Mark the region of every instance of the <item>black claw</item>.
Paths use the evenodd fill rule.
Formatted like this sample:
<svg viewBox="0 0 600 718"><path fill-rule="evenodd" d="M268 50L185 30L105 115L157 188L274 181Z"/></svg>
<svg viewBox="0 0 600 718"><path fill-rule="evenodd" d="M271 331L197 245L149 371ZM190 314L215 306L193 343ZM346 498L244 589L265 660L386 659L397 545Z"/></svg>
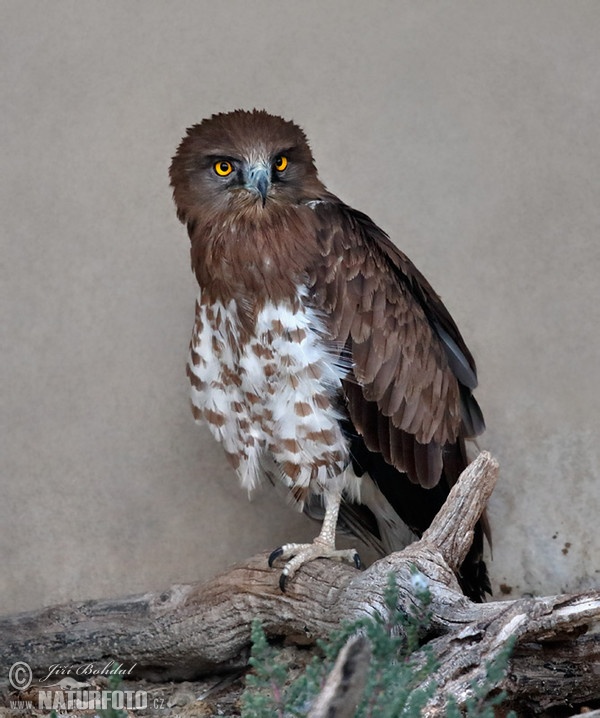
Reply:
<svg viewBox="0 0 600 718"><path fill-rule="evenodd" d="M282 592L285 593L286 591L287 580L288 578L286 574L282 573L280 576L279 581L279 586Z"/></svg>
<svg viewBox="0 0 600 718"><path fill-rule="evenodd" d="M353 557L354 563L357 569L361 569L362 565L362 563L360 557L358 553L355 553Z"/></svg>
<svg viewBox="0 0 600 718"><path fill-rule="evenodd" d="M275 549L270 555L268 559L268 565L272 568L274 563L283 553L283 549L284 548L280 547L276 549Z"/></svg>

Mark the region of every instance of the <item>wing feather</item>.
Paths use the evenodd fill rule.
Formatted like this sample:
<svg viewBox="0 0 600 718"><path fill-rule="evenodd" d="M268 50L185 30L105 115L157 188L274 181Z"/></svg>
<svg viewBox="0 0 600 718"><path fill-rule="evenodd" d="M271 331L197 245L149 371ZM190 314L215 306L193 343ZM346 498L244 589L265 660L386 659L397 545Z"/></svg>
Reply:
<svg viewBox="0 0 600 718"><path fill-rule="evenodd" d="M352 361L352 369L344 383L350 419L370 450L381 452L386 462L407 473L411 481L426 487L434 486L442 475L442 448L464 437L479 434L484 426L480 410L470 391L477 385L475 364L453 320L438 296L410 261L369 218L334 199L314 206L321 258L308 279L313 291L311 301L325 315L334 343L345 347Z"/></svg>

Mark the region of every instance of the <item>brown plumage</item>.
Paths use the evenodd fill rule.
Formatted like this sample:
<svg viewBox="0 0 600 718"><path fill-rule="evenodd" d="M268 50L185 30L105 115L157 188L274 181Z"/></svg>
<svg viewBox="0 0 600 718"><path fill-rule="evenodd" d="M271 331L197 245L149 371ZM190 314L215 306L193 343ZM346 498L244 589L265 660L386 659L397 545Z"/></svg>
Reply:
<svg viewBox="0 0 600 718"><path fill-rule="evenodd" d="M251 488L263 474L286 482L294 499L310 513L313 497L322 495L327 513L317 545L328 544L327 552L308 546L288 545L274 555L295 556L284 568L282 586L302 562L323 555L336 555L332 535L343 490L342 522L358 535L373 534L387 551L393 548L397 514L418 535L427 527L467 462L463 440L480 434L485 424L472 392L477 383L475 363L444 304L412 263L367 216L345 205L320 182L304 132L292 123L257 110L216 115L189 129L173 160L170 172L179 219L187 225L191 243L192 266L201 287L188 365L195 418L205 421L223 445L243 484ZM468 595L480 601L490 585L481 555L485 517L459 577Z"/></svg>

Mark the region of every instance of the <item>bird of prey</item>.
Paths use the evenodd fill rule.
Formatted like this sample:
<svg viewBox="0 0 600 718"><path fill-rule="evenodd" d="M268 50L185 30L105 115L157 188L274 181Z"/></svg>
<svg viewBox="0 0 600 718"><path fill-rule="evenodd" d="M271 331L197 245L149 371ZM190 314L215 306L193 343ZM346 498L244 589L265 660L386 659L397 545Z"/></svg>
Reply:
<svg viewBox="0 0 600 718"><path fill-rule="evenodd" d="M178 218L186 225L191 243L191 264L200 287L187 367L194 418L206 424L224 449L244 488L253 489L265 476L285 483L294 502L311 514L320 501L323 521L319 535L309 544L286 544L271 553L269 565L281 557L285 561L280 580L281 589L303 563L323 556L361 563L356 551L335 549L337 519L358 536L371 539L384 551L393 550L405 523L418 536L428 527L467 462L464 441L485 429L482 414L471 392L477 384L475 363L447 309L422 274L369 217L343 203L320 182L305 134L296 124L260 110L216 114L189 128L171 163L170 176ZM464 592L479 601L490 588L482 553L487 524L484 516L477 526L473 545L458 575Z"/></svg>

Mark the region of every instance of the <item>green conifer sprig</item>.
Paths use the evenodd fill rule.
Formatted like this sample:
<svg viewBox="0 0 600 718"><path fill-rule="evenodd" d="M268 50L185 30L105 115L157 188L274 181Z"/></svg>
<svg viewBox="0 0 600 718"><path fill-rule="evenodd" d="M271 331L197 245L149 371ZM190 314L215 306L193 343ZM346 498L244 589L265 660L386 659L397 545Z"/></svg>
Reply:
<svg viewBox="0 0 600 718"><path fill-rule="evenodd" d="M355 713L355 718L418 718L438 687L432 677L438 667L431 648L423 643L432 630L431 595L425 578L414 568L412 581L415 599L413 610L409 615L398 609L398 589L395 574L390 574L384 596L385 611L344 625L326 641L318 641L323 657L315 657L300 677L286 686L288 667L279 657L277 650L269 644L258 621L252 624L252 651L249 663L253 670L247 677L242 702L242 718L305 718L332 668L338 654L349 638L360 633L368 639L371 649L371 657L362 698ZM506 698L505 694L494 690L505 675L513 644L509 643L487 667L485 683L472 685L472 695L462 712L453 697L449 697L446 718L494 718L494 708ZM513 713L506 718L515 718Z"/></svg>

